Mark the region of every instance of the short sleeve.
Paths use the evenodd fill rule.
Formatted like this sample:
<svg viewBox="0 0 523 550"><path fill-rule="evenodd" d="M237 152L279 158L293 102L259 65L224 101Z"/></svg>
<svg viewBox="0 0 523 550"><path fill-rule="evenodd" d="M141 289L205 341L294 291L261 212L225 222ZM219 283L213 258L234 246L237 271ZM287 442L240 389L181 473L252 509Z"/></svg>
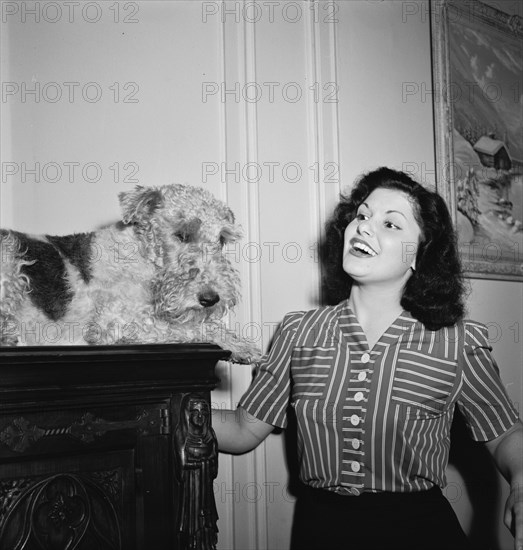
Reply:
<svg viewBox="0 0 523 550"><path fill-rule="evenodd" d="M269 352L261 360L256 370L252 384L241 399L239 405L258 419L280 428L285 428L287 424L287 408L289 403L290 389L290 361L297 328L305 312L295 312L287 314L276 332Z"/></svg>
<svg viewBox="0 0 523 550"><path fill-rule="evenodd" d="M464 321L464 347L462 348L460 360L463 374L463 384L461 394L458 399L457 404L465 419L472 437L477 441L488 441L500 436L512 426L518 419L518 413L509 398L502 384L497 366L491 354L492 349L488 342L488 331L486 326L478 323Z"/></svg>

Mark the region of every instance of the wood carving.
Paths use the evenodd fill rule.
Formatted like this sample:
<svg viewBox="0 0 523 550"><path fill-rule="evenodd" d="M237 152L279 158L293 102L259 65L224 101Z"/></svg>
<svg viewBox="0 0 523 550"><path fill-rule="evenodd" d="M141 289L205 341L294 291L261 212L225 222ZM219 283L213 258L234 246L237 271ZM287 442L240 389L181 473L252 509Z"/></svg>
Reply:
<svg viewBox="0 0 523 550"><path fill-rule="evenodd" d="M120 527L114 497L120 495L121 489L112 495L108 494L105 487L98 484L94 479L110 480L114 490L114 484L121 488L121 474L117 469L110 472L94 472L93 477L69 474L60 474L36 478L2 481L1 493L2 497L0 519L0 549L5 550L23 550L31 548L41 548L57 550L87 550L95 548L106 550L121 550Z"/></svg>
<svg viewBox="0 0 523 550"><path fill-rule="evenodd" d="M165 433L160 416L156 419L151 419L148 412L144 410L138 415L136 419L124 421L109 421L99 418L88 412L83 415L79 421L67 426L48 428L43 428L31 423L23 417L16 418L0 432L0 442L7 446L10 450L21 453L25 452L37 441L45 437L65 435L70 436L85 443L92 443L96 437L100 437L110 431L126 429L136 429L140 435L148 435L152 433ZM157 415L161 415L161 410Z"/></svg>
<svg viewBox="0 0 523 550"><path fill-rule="evenodd" d="M210 423L210 408L208 402L197 394L187 394L182 399L179 422L175 435L178 480L180 484L179 506L177 521L177 533L180 549L201 550L212 550L216 548L218 528L216 524L218 519L213 490L213 481L217 474L218 457L216 437Z"/></svg>

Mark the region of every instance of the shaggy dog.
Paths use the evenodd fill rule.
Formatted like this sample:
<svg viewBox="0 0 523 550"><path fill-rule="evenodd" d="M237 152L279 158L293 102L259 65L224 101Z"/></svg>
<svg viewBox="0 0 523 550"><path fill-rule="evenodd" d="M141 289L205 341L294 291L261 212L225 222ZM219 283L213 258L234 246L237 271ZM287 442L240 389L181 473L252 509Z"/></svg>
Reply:
<svg viewBox="0 0 523 550"><path fill-rule="evenodd" d="M220 319L238 302L239 276L223 252L223 247L241 236L230 209L205 189L184 185L169 185L160 187L137 187L132 191L119 193L122 221L94 232L61 236L33 236L14 231L0 230L0 346L210 342L232 351L232 361L251 362L260 356L253 345L226 328Z"/></svg>

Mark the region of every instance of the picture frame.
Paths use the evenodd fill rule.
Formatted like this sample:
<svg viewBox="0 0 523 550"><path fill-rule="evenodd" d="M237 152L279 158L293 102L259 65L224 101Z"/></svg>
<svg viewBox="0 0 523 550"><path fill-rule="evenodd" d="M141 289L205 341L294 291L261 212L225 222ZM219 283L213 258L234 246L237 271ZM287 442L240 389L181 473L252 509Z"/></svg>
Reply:
<svg viewBox="0 0 523 550"><path fill-rule="evenodd" d="M436 167L436 187L449 206L458 235L458 244L465 275L472 278L480 278L523 281L523 88L522 54L523 23L519 14L506 12L478 0L430 0L432 63L432 92L434 112ZM508 3L513 10L517 3Z"/></svg>

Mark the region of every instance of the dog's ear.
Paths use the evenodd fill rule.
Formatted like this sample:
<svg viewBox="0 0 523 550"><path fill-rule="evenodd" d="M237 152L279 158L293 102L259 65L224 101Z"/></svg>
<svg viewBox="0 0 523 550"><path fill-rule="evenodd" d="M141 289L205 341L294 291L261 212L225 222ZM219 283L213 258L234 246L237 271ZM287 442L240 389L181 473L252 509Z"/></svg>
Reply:
<svg viewBox="0 0 523 550"><path fill-rule="evenodd" d="M122 219L125 224L138 223L148 220L154 211L163 204L164 199L160 190L150 187L137 186L134 190L127 192L122 192L118 195L122 212Z"/></svg>
<svg viewBox="0 0 523 550"><path fill-rule="evenodd" d="M235 224L235 217L233 211L228 207L226 207L226 216L229 222L233 225Z"/></svg>
<svg viewBox="0 0 523 550"><path fill-rule="evenodd" d="M232 243L237 241L241 239L243 236L242 229L238 226L230 224L232 225L227 225L223 227L220 232L220 242L223 244Z"/></svg>

